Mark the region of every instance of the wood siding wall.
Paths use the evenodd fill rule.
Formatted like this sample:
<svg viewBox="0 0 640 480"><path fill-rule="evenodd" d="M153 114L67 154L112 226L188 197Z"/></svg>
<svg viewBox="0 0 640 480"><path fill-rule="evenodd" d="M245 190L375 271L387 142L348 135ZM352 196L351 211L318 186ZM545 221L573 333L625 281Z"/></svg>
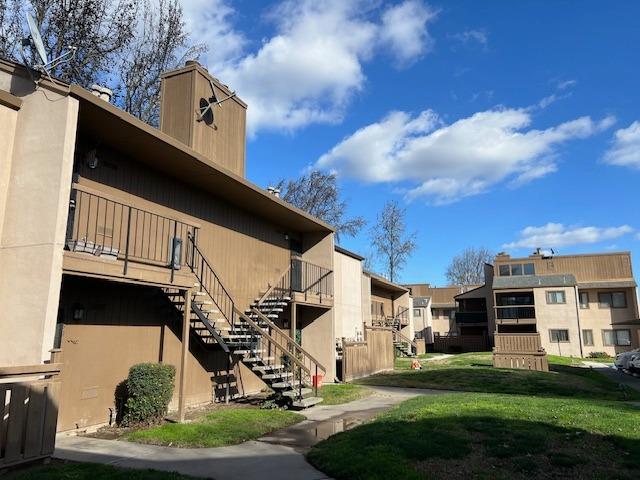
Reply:
<svg viewBox="0 0 640 480"><path fill-rule="evenodd" d="M290 255L288 242L285 238L285 233L293 237L300 237L300 234L263 220L210 195L152 170L134 161L123 158L111 151L100 152L101 161L96 169L91 169L83 162L78 162L79 183L114 196L129 204L174 218L181 218L200 225L198 233L198 244L241 309L245 309L269 283L275 282L289 265ZM327 264L332 265L332 242L326 242Z"/></svg>
<svg viewBox="0 0 640 480"><path fill-rule="evenodd" d="M502 257L497 257L495 263L495 272L499 276L499 266L504 264L525 263L534 263L536 275L561 274L573 274L579 282L584 282L615 279L633 279L630 254L624 253L600 254L568 256L559 256L546 259L539 257L518 258Z"/></svg>
<svg viewBox="0 0 640 480"><path fill-rule="evenodd" d="M395 357L394 352L393 337L391 329L385 328L365 327L365 342L346 342L343 344L342 377L343 382L347 382L381 372L393 370Z"/></svg>
<svg viewBox="0 0 640 480"><path fill-rule="evenodd" d="M176 366L176 380L180 374L181 332L180 320L159 289L76 277L65 277L60 304L60 317L64 325L61 338L65 376L62 385L59 429L63 431L108 422L111 409L116 407L116 387L127 377L129 368L135 364L145 362L162 362ZM218 347L204 348L193 336L190 341L190 354L188 359L186 401L187 406L204 404L223 397L227 375L227 357ZM259 392L265 385L244 365L238 363L233 370L230 393L234 395ZM77 321L73 319L73 311L77 308L84 309L84 319ZM177 385L171 407L177 406Z"/></svg>
<svg viewBox="0 0 640 480"><path fill-rule="evenodd" d="M222 101L230 92L208 74L200 67L188 67L162 78L161 130L215 162L240 176L245 176L246 107L235 99L227 100L219 106L213 105L214 124L209 125L203 121L198 121L198 112L201 99L211 99L212 93L209 78L213 80L216 97Z"/></svg>

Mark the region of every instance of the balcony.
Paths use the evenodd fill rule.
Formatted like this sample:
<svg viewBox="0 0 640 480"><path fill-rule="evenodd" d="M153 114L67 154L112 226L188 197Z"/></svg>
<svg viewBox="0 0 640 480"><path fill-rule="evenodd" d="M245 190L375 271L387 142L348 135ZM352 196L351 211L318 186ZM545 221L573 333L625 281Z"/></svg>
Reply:
<svg viewBox="0 0 640 480"><path fill-rule="evenodd" d="M506 306L495 306L496 314L496 322L499 324L532 324L536 323L535 306L531 305L517 306L510 305Z"/></svg>
<svg viewBox="0 0 640 480"><path fill-rule="evenodd" d="M456 312L455 319L457 324L463 324L467 325L472 324L487 324L488 322L487 311L483 311L481 312Z"/></svg>
<svg viewBox="0 0 640 480"><path fill-rule="evenodd" d="M297 257L292 257L289 266L275 284L269 288L263 296L263 300L268 299L276 299L284 297L289 297L292 301L313 306L331 307L333 304L333 274L332 270L319 266Z"/></svg>
<svg viewBox="0 0 640 480"><path fill-rule="evenodd" d="M72 190L66 236L63 268L66 273L108 278L145 283L192 287L193 279L187 264L189 247L188 237L196 235L197 226L123 203L105 194L93 192L77 184Z"/></svg>

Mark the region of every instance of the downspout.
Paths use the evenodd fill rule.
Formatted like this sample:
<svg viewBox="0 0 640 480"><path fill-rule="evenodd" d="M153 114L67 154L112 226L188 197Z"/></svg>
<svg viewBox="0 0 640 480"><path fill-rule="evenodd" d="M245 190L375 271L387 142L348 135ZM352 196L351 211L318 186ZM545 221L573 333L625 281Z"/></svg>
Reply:
<svg viewBox="0 0 640 480"><path fill-rule="evenodd" d="M578 334L580 353L581 358L584 358L583 345L582 332L580 320L580 313L579 300L578 285L574 285L574 290L576 305L576 314L578 330Z"/></svg>

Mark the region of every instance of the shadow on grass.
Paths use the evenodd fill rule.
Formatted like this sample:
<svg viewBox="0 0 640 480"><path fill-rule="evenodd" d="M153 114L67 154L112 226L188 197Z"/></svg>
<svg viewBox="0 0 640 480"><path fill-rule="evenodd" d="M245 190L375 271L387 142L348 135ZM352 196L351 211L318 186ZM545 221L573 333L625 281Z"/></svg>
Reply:
<svg viewBox="0 0 640 480"><path fill-rule="evenodd" d="M640 440L621 436L596 434L580 429L568 428L540 422L461 414L452 416L438 416L434 418L382 418L353 430L335 435L315 446L308 454L308 461L334 479L392 479L451 478L459 474L475 478L529 478L541 473L544 478L572 478L579 479L602 478L635 479L640 465ZM420 417L420 412L414 412L408 416L416 415Z"/></svg>
<svg viewBox="0 0 640 480"><path fill-rule="evenodd" d="M564 397L611 400L635 400L640 399L639 393L624 385L619 385L591 369L576 367L553 365L550 372L542 372L523 370L497 369L484 365L461 367L433 367L415 371L397 371L390 373L380 374L358 380L356 383L371 385L417 388L525 395L548 397Z"/></svg>

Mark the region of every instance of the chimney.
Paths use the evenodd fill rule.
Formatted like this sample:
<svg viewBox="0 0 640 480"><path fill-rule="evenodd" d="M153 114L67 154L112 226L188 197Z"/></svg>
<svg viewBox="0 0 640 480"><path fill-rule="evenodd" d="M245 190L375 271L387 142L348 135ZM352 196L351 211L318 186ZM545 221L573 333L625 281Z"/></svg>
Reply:
<svg viewBox="0 0 640 480"><path fill-rule="evenodd" d="M164 73L161 77L161 97L160 130L176 139L205 157L213 163L243 177L245 173L246 104L195 60L188 60L184 67Z"/></svg>

